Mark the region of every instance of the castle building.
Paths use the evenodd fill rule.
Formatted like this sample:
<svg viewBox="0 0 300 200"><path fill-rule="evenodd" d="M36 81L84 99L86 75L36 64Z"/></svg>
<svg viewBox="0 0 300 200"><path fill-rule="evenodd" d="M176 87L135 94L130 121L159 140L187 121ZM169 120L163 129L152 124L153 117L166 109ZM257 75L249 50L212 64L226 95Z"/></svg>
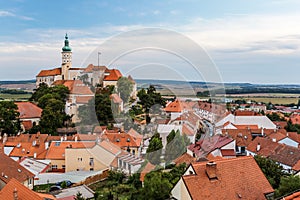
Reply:
<svg viewBox="0 0 300 200"><path fill-rule="evenodd" d="M61 54L62 58L62 62L61 67L56 68L48 70L41 70L37 76L36 77L36 87L38 88L41 83L44 83L50 86L56 81L59 80L73 80L77 79L78 75L79 75L80 71L85 70L81 68L72 68L72 50L70 46L69 45L68 35L66 33L65 37L64 46L63 46Z"/></svg>

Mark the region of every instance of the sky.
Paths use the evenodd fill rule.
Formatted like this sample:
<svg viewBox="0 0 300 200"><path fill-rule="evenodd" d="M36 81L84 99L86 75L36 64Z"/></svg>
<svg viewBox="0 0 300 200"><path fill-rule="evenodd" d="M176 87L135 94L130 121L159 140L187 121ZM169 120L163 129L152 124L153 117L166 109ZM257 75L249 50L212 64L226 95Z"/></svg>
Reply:
<svg viewBox="0 0 300 200"><path fill-rule="evenodd" d="M296 0L218 0L167 0L163 1L123 0L102 1L98 0L54 0L50 1L32 0L0 0L0 80L23 80L34 79L41 69L50 69L61 65L61 49L63 45L65 33L68 33L70 44L73 54L73 67L85 67L90 63L98 65L98 51L100 64L119 69L125 74L133 74L133 78L171 79L182 80L263 83L282 84L280 83L300 84L299 76L300 72L300 1Z"/></svg>

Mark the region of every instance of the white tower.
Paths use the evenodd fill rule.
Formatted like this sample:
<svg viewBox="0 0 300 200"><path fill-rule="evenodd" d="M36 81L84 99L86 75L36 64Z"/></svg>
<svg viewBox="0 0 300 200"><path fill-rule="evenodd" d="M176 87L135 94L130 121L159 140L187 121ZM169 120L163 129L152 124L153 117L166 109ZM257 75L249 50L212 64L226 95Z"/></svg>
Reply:
<svg viewBox="0 0 300 200"><path fill-rule="evenodd" d="M65 37L64 46L62 49L62 80L69 80L69 69L71 68L72 64L72 50L69 46L69 43L68 36L66 33Z"/></svg>

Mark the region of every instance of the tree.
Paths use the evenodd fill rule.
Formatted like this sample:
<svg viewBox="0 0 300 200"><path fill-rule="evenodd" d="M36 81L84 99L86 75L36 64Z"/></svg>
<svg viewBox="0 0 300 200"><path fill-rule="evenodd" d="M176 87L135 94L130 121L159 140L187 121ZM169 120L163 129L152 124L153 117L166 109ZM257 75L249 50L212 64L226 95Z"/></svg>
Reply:
<svg viewBox="0 0 300 200"><path fill-rule="evenodd" d="M35 91L32 95L29 100L32 101L38 102L39 97L40 98L44 95L48 93L49 93L50 90L47 84L45 83L41 83L37 89L35 89Z"/></svg>
<svg viewBox="0 0 300 200"><path fill-rule="evenodd" d="M78 191L74 199L77 200L85 200L85 199L79 191Z"/></svg>
<svg viewBox="0 0 300 200"><path fill-rule="evenodd" d="M95 99L93 98L85 105L83 105L78 108L78 116L80 120L80 124L87 125L93 125L98 124L98 122L95 109Z"/></svg>
<svg viewBox="0 0 300 200"><path fill-rule="evenodd" d="M41 128L41 132L43 133L50 134L54 134L55 136L57 128L60 128L64 126L64 123L67 118L68 118L64 111L64 108L65 106L63 102L59 100L55 99L50 99L48 102L47 106L43 109L41 119L39 124Z"/></svg>
<svg viewBox="0 0 300 200"><path fill-rule="evenodd" d="M120 95L120 96L124 103L127 103L129 100L131 94L133 90L133 84L129 79L125 77L122 77L118 80L117 85L117 91Z"/></svg>
<svg viewBox="0 0 300 200"><path fill-rule="evenodd" d="M19 133L20 127L19 114L17 105L14 102L10 101L0 101L0 127L1 135L4 133L6 133L10 135L15 134Z"/></svg>
<svg viewBox="0 0 300 200"><path fill-rule="evenodd" d="M178 129L176 132L173 129L167 137L167 144L165 154L165 160L168 162L170 162L177 158L181 155L186 152L186 148L189 144L190 142L186 135L181 136L181 135Z"/></svg>
<svg viewBox="0 0 300 200"><path fill-rule="evenodd" d="M160 105L161 107L165 107L166 103L164 99L162 98L160 93L157 93L155 87L151 85L147 88L147 92L144 88L139 91L137 95L139 97L139 101L138 104L142 105L142 107L146 115L146 122L149 123L151 119L149 114L150 112L150 108L155 105Z"/></svg>
<svg viewBox="0 0 300 200"><path fill-rule="evenodd" d="M280 197L288 194L300 189L300 177L295 175L290 175L292 176L283 176L281 179L279 187L275 192L275 196L278 197Z"/></svg>
<svg viewBox="0 0 300 200"><path fill-rule="evenodd" d="M164 200L169 198L171 189L172 189L172 185L169 181L169 180L163 177L163 172L157 171L152 171L145 176L144 184L144 188L142 193L144 197L143 199L149 199Z"/></svg>
<svg viewBox="0 0 300 200"><path fill-rule="evenodd" d="M95 97L95 107L97 118L101 126L102 125L107 125L115 120L112 112L111 101L109 96L110 94L105 93L103 94L96 94Z"/></svg>
<svg viewBox="0 0 300 200"><path fill-rule="evenodd" d="M127 183L131 184L135 187L134 188L138 189L142 188L142 182L140 180L140 173L135 173L130 176L129 177Z"/></svg>
<svg viewBox="0 0 300 200"><path fill-rule="evenodd" d="M282 175L283 176L287 174L283 171L283 167L278 164L274 161L270 159L262 157L263 156L256 155L254 157L257 163L268 180L274 189L278 188L280 184Z"/></svg>
<svg viewBox="0 0 300 200"><path fill-rule="evenodd" d="M159 133L157 133L153 135L150 141L147 151L147 158L151 163L155 165L160 163L160 158L163 146L161 137L160 137Z"/></svg>

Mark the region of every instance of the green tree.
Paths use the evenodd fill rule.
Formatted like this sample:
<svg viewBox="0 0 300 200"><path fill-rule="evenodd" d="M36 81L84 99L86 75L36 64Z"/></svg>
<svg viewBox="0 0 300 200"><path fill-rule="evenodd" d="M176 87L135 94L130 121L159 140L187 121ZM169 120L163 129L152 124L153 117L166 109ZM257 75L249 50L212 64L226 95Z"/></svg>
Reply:
<svg viewBox="0 0 300 200"><path fill-rule="evenodd" d="M120 96L124 103L127 103L129 100L131 94L133 90L133 84L129 79L125 77L122 77L118 80L117 85L117 91L120 95Z"/></svg>
<svg viewBox="0 0 300 200"><path fill-rule="evenodd" d="M98 124L98 122L95 109L95 100L93 97L87 104L83 105L78 108L78 116L80 120L80 124L89 125L93 125Z"/></svg>
<svg viewBox="0 0 300 200"><path fill-rule="evenodd" d="M74 199L77 200L85 200L85 199L79 191L78 191Z"/></svg>
<svg viewBox="0 0 300 200"><path fill-rule="evenodd" d="M283 167L278 164L274 161L270 159L262 157L263 156L256 155L254 157L257 163L268 180L274 189L278 188L280 184L281 178L283 176L287 174L283 171Z"/></svg>
<svg viewBox="0 0 300 200"><path fill-rule="evenodd" d="M29 100L32 101L38 102L39 97L40 98L44 95L48 93L49 93L50 89L47 84L43 83L42 82L36 90L35 88L35 92L32 95Z"/></svg>
<svg viewBox="0 0 300 200"><path fill-rule="evenodd" d="M148 87L146 91L144 88L139 91L137 95L139 97L139 101L138 104L142 105L143 110L146 115L146 122L149 123L151 119L150 116L150 108L155 105L159 105L163 107L165 107L166 103L164 99L162 98L160 93L156 92L156 90L154 86L150 85L149 88Z"/></svg>
<svg viewBox="0 0 300 200"><path fill-rule="evenodd" d="M158 171L154 171L149 173L145 176L144 184L144 188L142 192L142 193L144 197L143 199L149 199L164 200L169 198L171 189L173 185L170 183L168 179L164 178L164 176L163 172Z"/></svg>
<svg viewBox="0 0 300 200"><path fill-rule="evenodd" d="M134 188L138 189L142 188L142 182L140 180L140 173L135 173L130 176L129 177L127 182L128 184L132 184L134 187Z"/></svg>
<svg viewBox="0 0 300 200"><path fill-rule="evenodd" d="M47 106L43 109L41 119L39 124L41 128L41 132L47 134L51 134L55 135L56 133L57 128L60 128L64 126L64 123L68 117L67 116L64 111L65 104L61 101L56 99L50 99L48 102Z"/></svg>
<svg viewBox="0 0 300 200"><path fill-rule="evenodd" d="M7 133L9 135L16 134L19 132L20 128L19 114L17 105L14 102L10 101L0 101L0 126L1 136L3 133Z"/></svg>
<svg viewBox="0 0 300 200"><path fill-rule="evenodd" d="M186 148L189 144L190 142L186 135L181 136L181 135L178 129L176 132L173 129L167 137L167 144L165 154L165 160L168 162L170 162L177 158L181 155L186 152Z"/></svg>
<svg viewBox="0 0 300 200"><path fill-rule="evenodd" d="M278 197L280 197L288 194L300 189L300 177L295 175L290 175L292 176L283 176L281 179L279 187L275 192L275 196Z"/></svg>
<svg viewBox="0 0 300 200"><path fill-rule="evenodd" d="M96 94L95 97L95 105L96 115L100 125L108 125L108 124L113 122L114 120L114 118L111 105L111 101L109 96L110 94L105 93L103 94Z"/></svg>
<svg viewBox="0 0 300 200"><path fill-rule="evenodd" d="M160 137L159 133L157 133L153 135L150 141L147 151L147 158L152 164L156 165L160 163L160 159L162 151L163 146L161 137Z"/></svg>

